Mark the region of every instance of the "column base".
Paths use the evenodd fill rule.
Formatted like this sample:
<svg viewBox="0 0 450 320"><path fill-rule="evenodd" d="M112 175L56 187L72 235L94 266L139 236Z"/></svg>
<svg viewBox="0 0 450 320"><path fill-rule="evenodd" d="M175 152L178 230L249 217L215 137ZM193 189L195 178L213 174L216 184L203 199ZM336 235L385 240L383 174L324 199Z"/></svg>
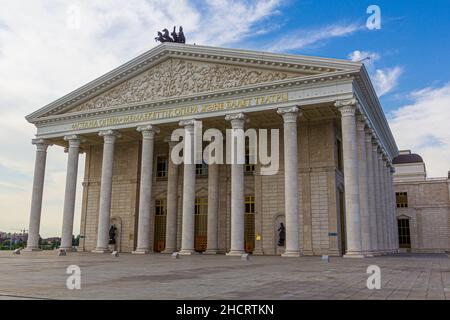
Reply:
<svg viewBox="0 0 450 320"><path fill-rule="evenodd" d="M314 252L311 250L305 250L301 252L301 255L304 256L314 256Z"/></svg>
<svg viewBox="0 0 450 320"><path fill-rule="evenodd" d="M38 252L43 250L37 247L28 247L24 249L23 248L22 252Z"/></svg>
<svg viewBox="0 0 450 320"><path fill-rule="evenodd" d="M365 258L365 255L361 252L347 252L344 256L343 254L343 258Z"/></svg>
<svg viewBox="0 0 450 320"><path fill-rule="evenodd" d="M111 253L111 252L108 248L104 249L106 248L97 248L93 250L92 249L92 253L101 253L99 254Z"/></svg>
<svg viewBox="0 0 450 320"><path fill-rule="evenodd" d="M57 249L59 250L57 251L62 250L63 250L67 252L77 252L77 250L72 247L64 248L65 247L61 247Z"/></svg>
<svg viewBox="0 0 450 320"><path fill-rule="evenodd" d="M285 251L282 255L281 253L281 257L294 257L292 258L300 257L300 251L288 250L290 251Z"/></svg>
<svg viewBox="0 0 450 320"><path fill-rule="evenodd" d="M246 253L245 252L244 250L233 250L229 251L227 254L226 252L226 256L241 256Z"/></svg>
<svg viewBox="0 0 450 320"><path fill-rule="evenodd" d="M215 255L217 254L217 250L215 249L208 249L202 254L209 255Z"/></svg>
<svg viewBox="0 0 450 320"><path fill-rule="evenodd" d="M139 255L145 255L153 252L147 249L137 249L134 251L132 251L132 254Z"/></svg>
<svg viewBox="0 0 450 320"><path fill-rule="evenodd" d="M176 248L168 248L166 249L160 253L164 254L171 254L175 252L176 252Z"/></svg>
<svg viewBox="0 0 450 320"><path fill-rule="evenodd" d="M181 249L179 253L179 255L192 255L196 253L194 249Z"/></svg>

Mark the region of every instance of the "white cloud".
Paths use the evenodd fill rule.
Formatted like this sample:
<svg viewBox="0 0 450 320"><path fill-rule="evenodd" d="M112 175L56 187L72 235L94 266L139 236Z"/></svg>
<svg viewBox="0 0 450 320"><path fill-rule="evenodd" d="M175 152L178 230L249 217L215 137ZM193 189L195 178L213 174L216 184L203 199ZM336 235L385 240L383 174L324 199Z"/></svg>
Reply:
<svg viewBox="0 0 450 320"><path fill-rule="evenodd" d="M362 62L367 66L371 66L376 61L380 59L380 55L379 54L375 52L365 51L355 50L348 55L348 59L349 59L355 62Z"/></svg>
<svg viewBox="0 0 450 320"><path fill-rule="evenodd" d="M413 102L394 111L390 115L389 123L395 138L400 149L411 149L412 152L420 154L424 159L430 177L438 177L447 176L447 173L450 169L450 132L449 128L450 120L450 83L438 88L426 88L422 90L414 92L411 95Z"/></svg>
<svg viewBox="0 0 450 320"><path fill-rule="evenodd" d="M291 50L296 50L315 45L317 46L323 44L327 41L335 38L348 36L364 28L365 27L355 24L335 24L312 30L295 30L284 36L273 44L267 49L271 51L285 52Z"/></svg>
<svg viewBox="0 0 450 320"><path fill-rule="evenodd" d="M403 67L397 66L392 68L378 69L375 68L376 63L381 57L380 53L360 50L356 50L348 54L348 59L356 62L361 61L364 63L371 78L376 91L378 96L380 97L390 92L395 89L398 84L399 79L403 72Z"/></svg>
<svg viewBox="0 0 450 320"><path fill-rule="evenodd" d="M157 31L166 27L170 29L182 22L188 43L218 46L235 44L251 35L267 32L277 26L267 19L278 12L279 0L242 1L226 0L213 0L199 5L196 1L178 0L139 0L77 1L37 0L32 1L2 0L0 15L0 73L2 77L0 84L0 172L2 179L0 186L0 231L28 228L28 221L35 148L29 143L36 129L25 121L24 116L157 45L154 39ZM61 227L66 158L61 147L50 147L48 157L41 229L43 236L58 235ZM78 7L80 12L80 29L70 28L74 15L68 8ZM77 213L74 232L79 232L81 188L77 195ZM83 164L81 160L79 186L82 180Z"/></svg>
<svg viewBox="0 0 450 320"><path fill-rule="evenodd" d="M403 68L398 66L394 67L395 68L377 69L373 76L373 80L376 92L380 97L392 91L398 84L399 78L403 72Z"/></svg>

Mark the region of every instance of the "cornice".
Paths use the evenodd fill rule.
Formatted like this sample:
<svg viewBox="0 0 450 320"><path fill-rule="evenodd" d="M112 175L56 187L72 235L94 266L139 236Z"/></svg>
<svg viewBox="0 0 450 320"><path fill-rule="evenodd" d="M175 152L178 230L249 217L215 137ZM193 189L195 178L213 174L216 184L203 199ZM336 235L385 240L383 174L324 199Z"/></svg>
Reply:
<svg viewBox="0 0 450 320"><path fill-rule="evenodd" d="M252 93L258 94L270 90L291 90L295 88L299 88L325 84L333 81L346 80L352 81L358 73L357 71L341 71L328 74L323 74L293 78L264 83L245 86L229 89L220 90L192 95L188 95L179 97L174 97L151 101L147 101L107 108L97 109L64 114L58 114L45 117L42 117L29 121L36 125L39 125L67 120L82 119L94 116L106 114L107 115L117 113L168 106L179 103L207 103L209 99L231 98L238 95Z"/></svg>
<svg viewBox="0 0 450 320"><path fill-rule="evenodd" d="M297 72L326 75L330 73L335 73L340 71L359 70L362 64L349 61L327 58L310 57L294 55L265 53L255 51L219 48L171 43L164 43L152 49L72 92L25 117L29 122L35 123L38 118L62 113L102 93L168 59L174 57L191 59L219 63L239 64L252 67L276 69Z"/></svg>
<svg viewBox="0 0 450 320"><path fill-rule="evenodd" d="M388 153L391 159L395 158L398 154L398 148L395 141L377 95L365 67L362 67L360 73L355 76L355 82L362 95L359 99L363 99L365 101L360 101L367 117L369 126L374 130L382 146ZM368 112L367 108L370 108L371 112Z"/></svg>

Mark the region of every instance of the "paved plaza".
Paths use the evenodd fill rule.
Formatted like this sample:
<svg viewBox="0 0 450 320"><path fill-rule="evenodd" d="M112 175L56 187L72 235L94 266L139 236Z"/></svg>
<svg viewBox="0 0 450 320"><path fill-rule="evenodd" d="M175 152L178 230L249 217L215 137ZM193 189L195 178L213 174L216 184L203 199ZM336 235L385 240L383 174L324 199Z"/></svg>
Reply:
<svg viewBox="0 0 450 320"><path fill-rule="evenodd" d="M175 259L168 255L155 254L143 256L139 255L123 254L116 258L106 254L80 253L73 253L60 257L53 251L14 255L10 252L0 252L0 299L284 299L450 299L450 258L445 254L401 255L360 259L348 259L331 256L329 264L318 257L284 258L274 256L253 256L247 261L243 261L239 258L220 255L214 256L201 255L185 256ZM67 290L66 285L67 277L66 268L71 265L78 265L81 269L81 290ZM381 269L381 290L367 290L366 283L369 276L366 272L368 265L378 265Z"/></svg>

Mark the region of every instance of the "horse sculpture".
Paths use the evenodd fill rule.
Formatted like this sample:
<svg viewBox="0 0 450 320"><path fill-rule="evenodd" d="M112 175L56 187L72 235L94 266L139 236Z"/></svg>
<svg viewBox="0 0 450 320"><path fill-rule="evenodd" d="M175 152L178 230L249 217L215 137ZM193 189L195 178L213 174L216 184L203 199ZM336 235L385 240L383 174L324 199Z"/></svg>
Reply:
<svg viewBox="0 0 450 320"><path fill-rule="evenodd" d="M185 43L186 41L182 26L179 27L179 31L177 34L175 25L173 31L169 36L169 32L166 28L162 30L162 32L157 31L158 36L156 38L155 36L155 41L163 43L166 42Z"/></svg>

